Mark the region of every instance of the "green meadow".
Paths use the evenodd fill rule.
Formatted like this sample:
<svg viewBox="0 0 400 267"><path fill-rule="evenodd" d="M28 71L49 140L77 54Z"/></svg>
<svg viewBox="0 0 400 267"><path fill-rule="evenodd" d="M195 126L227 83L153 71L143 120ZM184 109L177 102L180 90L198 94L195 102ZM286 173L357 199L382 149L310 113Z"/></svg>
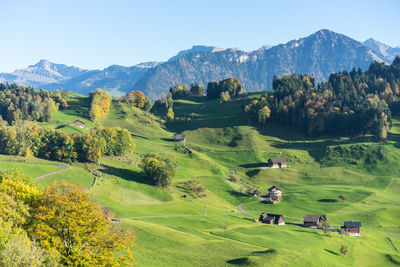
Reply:
<svg viewBox="0 0 400 267"><path fill-rule="evenodd" d="M159 118L149 113L133 108L121 107L114 101L108 116L96 123L104 127L118 126L128 129L132 134L136 147L133 154L122 157L102 157L100 165L76 163L69 164L38 159L0 155L0 170L20 168L35 177L60 170L60 165L69 167L62 171L36 180L44 186L54 181L79 184L86 189L100 205L109 207L136 236L136 245L133 250L137 266L393 266L400 266L400 119L394 118L392 130L386 142L376 143L371 136L358 136L307 138L294 129L268 126L262 129L250 125L243 108L248 99L258 95L250 94L233 98L230 102L208 101L204 98L188 97L174 102L175 121L165 123ZM166 190L149 185L139 168L140 156L145 153L161 153L176 163L176 173L171 186ZM89 130L67 125L78 118L90 128L96 126L87 118L88 98L72 94L70 108L56 113L52 122L39 124L70 132L84 133ZM308 214L326 214L332 228L338 228L346 221L362 221L361 237L343 236L333 232L328 236L318 229L309 229L301 226L303 215ZM262 199L244 194L248 188L255 188L264 193L273 185L282 189L283 199L277 204L256 203ZM206 197L195 198L186 194L179 185L190 178L198 181L206 190ZM284 214L286 226L267 225L255 222L261 212ZM290 167L286 169L274 169L262 168L271 157L287 157ZM174 133L184 133L187 137L186 145L191 154L174 141ZM229 181L230 169L237 171L237 181ZM345 257L339 252L342 245L349 246L349 252ZM329 147L341 152L340 156L328 154ZM237 205L251 203L243 206L247 213L240 213ZM339 195L344 195L348 198L343 201Z"/></svg>

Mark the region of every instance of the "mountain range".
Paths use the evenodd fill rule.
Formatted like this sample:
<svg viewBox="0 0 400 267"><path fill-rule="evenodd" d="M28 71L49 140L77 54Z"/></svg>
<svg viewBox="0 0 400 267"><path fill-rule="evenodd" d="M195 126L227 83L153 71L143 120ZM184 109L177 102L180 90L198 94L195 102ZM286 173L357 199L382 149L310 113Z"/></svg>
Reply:
<svg viewBox="0 0 400 267"><path fill-rule="evenodd" d="M366 46L375 51L381 55L387 60L391 63L394 59L396 55L400 55L400 46L396 47L391 47L388 45L375 40L372 38L370 38L365 41L362 43Z"/></svg>
<svg viewBox="0 0 400 267"><path fill-rule="evenodd" d="M171 86L178 84L186 84L197 83L205 85L210 81L223 79L229 77L238 77L242 82L245 91L259 91L271 89L273 76L288 73L301 73L314 74L317 81L327 79L331 73L360 67L365 70L372 61L390 63L396 55L400 55L400 47L394 48L370 38L363 43L341 34L323 29L303 38L274 46L266 45L255 51L246 52L235 48L224 49L212 46L194 46L190 49L181 51L175 56L164 62L148 62L129 67L113 65L101 70L85 70L75 67L52 63L46 60L41 60L36 64L24 69L17 70L12 73L0 73L0 82L13 82L50 90L61 88L84 94L96 88L101 88L108 91L113 95L121 95L131 90L141 90L152 99L156 99L165 94Z"/></svg>

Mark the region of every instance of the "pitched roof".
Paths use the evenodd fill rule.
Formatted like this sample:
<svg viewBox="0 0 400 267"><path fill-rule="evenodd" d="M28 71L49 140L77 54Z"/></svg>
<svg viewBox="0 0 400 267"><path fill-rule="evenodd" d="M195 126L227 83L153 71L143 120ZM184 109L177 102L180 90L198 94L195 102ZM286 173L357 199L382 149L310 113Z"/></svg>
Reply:
<svg viewBox="0 0 400 267"><path fill-rule="evenodd" d="M269 188L268 191L275 190L273 189L280 190L280 189L275 186L273 186Z"/></svg>
<svg viewBox="0 0 400 267"><path fill-rule="evenodd" d="M72 124L76 125L80 125L84 126L85 125L82 121L78 120L74 121Z"/></svg>
<svg viewBox="0 0 400 267"><path fill-rule="evenodd" d="M304 215L304 220L302 221L307 222L318 222L322 216L325 216L323 215L317 215L308 214Z"/></svg>
<svg viewBox="0 0 400 267"><path fill-rule="evenodd" d="M269 220L273 219L274 220L274 224L279 224L279 220L282 218L283 220L284 215L274 214L266 213L262 213L260 217L262 217L262 220Z"/></svg>
<svg viewBox="0 0 400 267"><path fill-rule="evenodd" d="M361 227L361 222L355 221L345 221L344 224L345 227Z"/></svg>
<svg viewBox="0 0 400 267"><path fill-rule="evenodd" d="M284 158L270 158L269 161L271 161L273 163L287 163L287 160Z"/></svg>

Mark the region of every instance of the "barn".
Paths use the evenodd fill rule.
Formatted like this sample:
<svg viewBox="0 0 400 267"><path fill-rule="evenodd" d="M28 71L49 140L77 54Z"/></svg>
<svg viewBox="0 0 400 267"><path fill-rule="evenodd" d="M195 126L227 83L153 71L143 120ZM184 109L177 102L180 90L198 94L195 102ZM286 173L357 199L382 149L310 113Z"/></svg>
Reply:
<svg viewBox="0 0 400 267"><path fill-rule="evenodd" d="M360 236L360 232L361 222L355 221L346 221L344 222L344 226L342 226L342 228L348 235L353 236Z"/></svg>
<svg viewBox="0 0 400 267"><path fill-rule="evenodd" d="M326 221L326 215L317 215L307 214L304 216L303 223L305 227L310 227L317 228L319 225L320 224Z"/></svg>
<svg viewBox="0 0 400 267"><path fill-rule="evenodd" d="M83 121L77 120L73 122L68 125L72 125L78 127L83 128L85 127L85 123L81 122Z"/></svg>
<svg viewBox="0 0 400 267"><path fill-rule="evenodd" d="M287 160L284 158L270 158L268 161L268 166L271 168L286 168L288 167Z"/></svg>
<svg viewBox="0 0 400 267"><path fill-rule="evenodd" d="M260 216L259 221L263 223L269 224L280 225L285 225L284 219L284 215L273 214L269 213L262 213Z"/></svg>

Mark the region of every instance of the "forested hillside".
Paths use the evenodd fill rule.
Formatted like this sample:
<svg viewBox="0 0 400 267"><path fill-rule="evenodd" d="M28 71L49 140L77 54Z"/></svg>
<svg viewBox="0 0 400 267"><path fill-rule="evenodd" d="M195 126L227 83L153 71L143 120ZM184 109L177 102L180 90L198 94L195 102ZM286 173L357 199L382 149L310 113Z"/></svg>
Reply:
<svg viewBox="0 0 400 267"><path fill-rule="evenodd" d="M273 91L263 95L258 99L253 99L244 109L250 114L254 121L262 125L274 124L295 126L309 136L318 136L326 134L344 135L349 134L360 134L373 133L377 139L385 140L392 123L391 116L399 113L400 101L400 57L396 58L390 66L376 62L372 63L367 71L356 70L340 72L330 75L329 80L315 85L314 77L300 74L284 75L280 77L274 77L273 84Z"/></svg>
<svg viewBox="0 0 400 267"><path fill-rule="evenodd" d="M31 87L19 86L16 84L6 84L0 83L0 108L1 120L5 120L10 124L18 120L50 121L54 113L59 109L66 109L68 106L67 102L62 94L58 92L50 92L42 90L38 91Z"/></svg>

